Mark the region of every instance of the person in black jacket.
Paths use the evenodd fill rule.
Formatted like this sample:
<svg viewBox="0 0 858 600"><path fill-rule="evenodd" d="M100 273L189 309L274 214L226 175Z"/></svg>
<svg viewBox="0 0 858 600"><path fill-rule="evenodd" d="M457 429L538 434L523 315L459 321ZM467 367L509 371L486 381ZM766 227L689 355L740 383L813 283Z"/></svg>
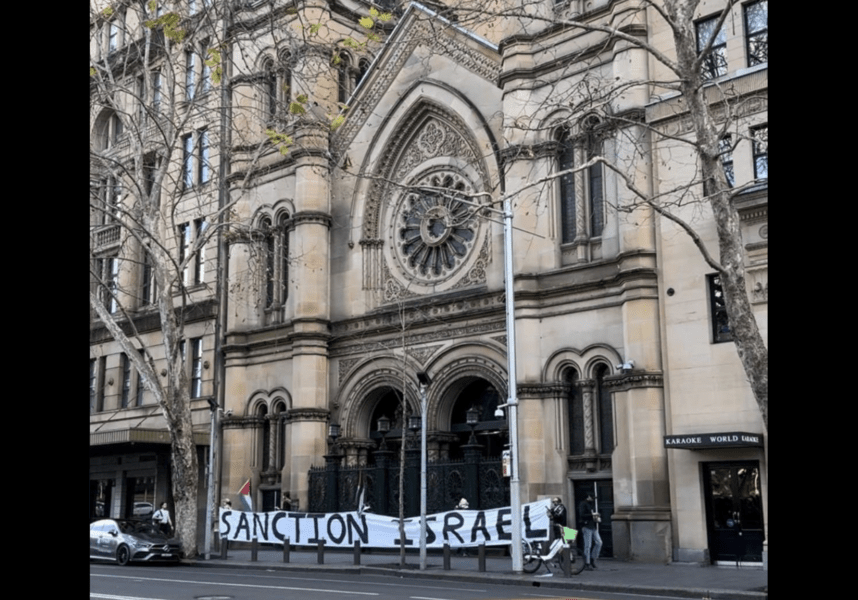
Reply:
<svg viewBox="0 0 858 600"><path fill-rule="evenodd" d="M563 529L567 524L567 509L563 504L560 497L554 497L552 500L552 505L548 510L548 515L553 524L553 539L563 539Z"/></svg>
<svg viewBox="0 0 858 600"><path fill-rule="evenodd" d="M594 503L594 497L592 492L587 492L586 499L579 504L578 513L579 526L583 532L585 568L589 570L596 569L595 561L599 556L602 546L602 541L598 529L598 524L601 520Z"/></svg>

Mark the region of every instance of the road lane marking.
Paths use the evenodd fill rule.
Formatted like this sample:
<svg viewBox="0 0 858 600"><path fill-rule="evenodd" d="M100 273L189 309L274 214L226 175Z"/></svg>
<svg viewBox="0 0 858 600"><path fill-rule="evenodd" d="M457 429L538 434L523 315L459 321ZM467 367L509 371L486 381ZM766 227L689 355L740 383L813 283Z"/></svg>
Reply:
<svg viewBox="0 0 858 600"><path fill-rule="evenodd" d="M381 593L334 590L313 588L305 588L281 586L272 586L223 582L218 585L246 588L269 589L295 591L301 591L331 593L370 596L379 596ZM157 581L173 583L182 583L211 586L212 582L203 582L187 580L152 578L147 578L147 581ZM91 574L91 577L101 577L125 579L139 579L139 577L133 577L113 575L95 574Z"/></svg>
<svg viewBox="0 0 858 600"><path fill-rule="evenodd" d="M94 593L90 593L89 597L91 598L103 600L162 600L160 599L148 598L125 596L121 596L115 595Z"/></svg>
<svg viewBox="0 0 858 600"><path fill-rule="evenodd" d="M411 584L389 583L370 581L365 581L365 585L396 587L418 587L423 590L428 589L434 589L442 591L463 591L479 593L487 593L486 589L423 585L415 583ZM252 574L253 578L266 579L308 581L316 582L321 581L317 579L304 577L282 576ZM216 569L209 569L210 573L226 577L240 577L244 579L251 577L251 576L244 572L238 574L233 571L224 571ZM321 579L324 582L353 584L356 580ZM374 574L362 574L361 577L376 577L393 578L398 577L400 575ZM269 569L263 572L271 573L276 571ZM145 567L135 567L135 569L141 569Z"/></svg>

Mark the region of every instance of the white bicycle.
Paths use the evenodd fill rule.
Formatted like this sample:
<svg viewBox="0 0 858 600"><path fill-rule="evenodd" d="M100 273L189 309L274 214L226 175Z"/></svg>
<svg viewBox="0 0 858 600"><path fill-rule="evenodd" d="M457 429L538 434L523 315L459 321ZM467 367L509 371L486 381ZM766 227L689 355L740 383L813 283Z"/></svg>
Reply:
<svg viewBox="0 0 858 600"><path fill-rule="evenodd" d="M556 538L549 548L547 554L540 554L537 546L538 542L532 542L522 539L523 553L523 571L530 574L535 572L539 569L541 565L545 564L549 572L553 572L552 567L562 571L562 556L561 552L565 546L568 546L570 551L571 574L578 574L582 572L585 566L584 559L577 547L574 545L566 545L562 539Z"/></svg>

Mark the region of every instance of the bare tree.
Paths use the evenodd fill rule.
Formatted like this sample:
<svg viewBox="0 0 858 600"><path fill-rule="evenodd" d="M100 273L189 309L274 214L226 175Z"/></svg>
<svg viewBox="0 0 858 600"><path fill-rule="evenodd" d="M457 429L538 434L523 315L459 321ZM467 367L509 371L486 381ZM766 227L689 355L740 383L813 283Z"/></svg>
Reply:
<svg viewBox="0 0 858 600"><path fill-rule="evenodd" d="M212 247L228 220L233 202L224 195L223 172L218 170L225 162L224 92L220 85L225 74L223 12L211 2L186 3L172 11L162 3L140 0L111 3L91 2L90 90L92 133L90 149L91 277L90 303L99 327L104 327L136 369L141 385L152 395L163 416L170 437L172 494L175 510L175 528L185 556L196 555L199 469L192 417L192 399L201 397L201 349L186 343L185 327L189 320L198 320L200 307L217 301L218 284L211 275ZM155 333L151 328L152 317L158 319Z"/></svg>

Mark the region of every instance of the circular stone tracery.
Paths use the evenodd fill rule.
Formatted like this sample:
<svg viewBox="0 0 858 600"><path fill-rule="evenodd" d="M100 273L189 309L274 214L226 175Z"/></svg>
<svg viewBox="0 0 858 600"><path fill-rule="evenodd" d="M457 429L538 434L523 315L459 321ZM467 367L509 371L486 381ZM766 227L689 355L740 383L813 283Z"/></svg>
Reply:
<svg viewBox="0 0 858 600"><path fill-rule="evenodd" d="M412 275L420 279L436 281L452 274L461 266L472 247L476 236L478 224L475 215L474 207L460 200L457 193L470 193L473 189L462 177L454 173L436 173L421 179L400 203L397 219L397 246L401 264Z"/></svg>

